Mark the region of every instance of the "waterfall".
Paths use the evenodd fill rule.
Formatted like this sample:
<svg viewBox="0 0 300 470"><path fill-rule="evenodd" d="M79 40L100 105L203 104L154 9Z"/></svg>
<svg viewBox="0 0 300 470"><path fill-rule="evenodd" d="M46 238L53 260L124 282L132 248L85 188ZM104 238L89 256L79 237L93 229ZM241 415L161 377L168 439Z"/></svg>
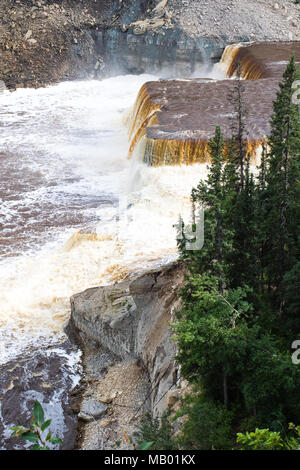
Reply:
<svg viewBox="0 0 300 470"><path fill-rule="evenodd" d="M200 80L184 80L149 82L144 84L138 95L128 123L130 140L129 151L129 158L135 152L138 159L151 166L174 166L191 165L210 162L209 146L209 140L214 134L216 125L220 125L225 136L225 154L229 150L231 131L231 117L233 113L233 106L229 100L229 96L233 89L235 83L231 80L219 80L204 79ZM256 125L257 118L256 109L252 108L248 126L249 135L244 144L250 156L254 165L259 157L261 144L268 129L259 129ZM255 98L255 89L247 87L247 99L253 102ZM263 109L264 117L271 114L271 100L268 109Z"/></svg>
<svg viewBox="0 0 300 470"><path fill-rule="evenodd" d="M240 43L238 44L230 45L226 47L221 59L221 63L224 67L226 72L226 76L230 78L236 76L239 69L241 79L251 80L255 80L268 77L263 65L264 64L259 61L251 54L251 50L248 43Z"/></svg>
<svg viewBox="0 0 300 470"><path fill-rule="evenodd" d="M253 164L258 163L261 152L261 146L269 132L269 123L272 112L272 102L275 98L279 80L291 55L295 55L296 61L300 62L300 46L298 42L278 43L240 43L227 46L224 51L220 62L214 66L211 72L206 74L204 78L199 78L180 80L162 80L144 84L137 97L129 122L129 133L130 137L129 156L138 148L140 153L139 159L151 166L193 165L197 163L209 162L209 140L214 134L216 124L220 126L225 138L225 153L228 149L229 141L232 135L231 120L235 111L230 97L235 86L234 80L239 68L244 90L243 98L246 110L245 146Z"/></svg>
<svg viewBox="0 0 300 470"><path fill-rule="evenodd" d="M300 46L299 42L280 42L240 43L226 46L221 59L221 63L227 77L234 77L237 73L238 69L240 69L241 78L248 80L256 80L266 78L277 78L280 80L288 62L292 55L295 55L296 61L300 65Z"/></svg>

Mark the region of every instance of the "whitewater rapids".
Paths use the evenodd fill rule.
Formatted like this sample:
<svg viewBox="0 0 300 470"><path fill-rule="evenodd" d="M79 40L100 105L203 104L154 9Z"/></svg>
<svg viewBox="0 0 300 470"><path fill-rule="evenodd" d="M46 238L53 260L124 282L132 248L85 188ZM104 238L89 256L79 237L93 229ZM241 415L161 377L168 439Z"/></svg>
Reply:
<svg viewBox="0 0 300 470"><path fill-rule="evenodd" d="M19 89L13 93L6 92L0 96L0 122L1 130L0 153L0 223L1 227L0 244L1 257L0 268L0 363L5 363L32 346L51 344L63 338L63 329L70 315L69 299L71 295L90 287L108 284L122 279L129 273L142 270L153 265L176 259L176 231L174 227L180 214L190 217L190 191L206 173L206 164L190 167L167 167L153 168L143 165L137 152L130 161L127 156L129 146L126 119L142 84L157 77L147 75L114 77L101 81L67 82L41 89Z"/></svg>

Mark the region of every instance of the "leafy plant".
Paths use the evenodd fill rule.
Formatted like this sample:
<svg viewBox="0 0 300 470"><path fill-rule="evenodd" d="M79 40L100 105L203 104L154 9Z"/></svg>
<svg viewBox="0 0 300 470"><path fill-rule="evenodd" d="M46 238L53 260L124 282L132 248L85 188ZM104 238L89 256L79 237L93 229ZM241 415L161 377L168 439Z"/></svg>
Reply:
<svg viewBox="0 0 300 470"><path fill-rule="evenodd" d="M51 450L48 446L49 443L56 445L61 445L62 441L58 437L52 436L51 430L49 430L45 438L43 438L43 434L49 427L51 423L51 419L45 420L44 411L42 406L37 400L35 400L32 418L29 429L23 426L15 426L10 428L13 432L12 437L20 438L26 441L34 443L34 445L30 447L30 450Z"/></svg>
<svg viewBox="0 0 300 470"><path fill-rule="evenodd" d="M125 441L132 446L133 450L149 450L150 448L153 444L153 442L148 442L142 441L138 443L138 445L135 443L132 437L133 436L127 436L127 431L125 431L124 434Z"/></svg>
<svg viewBox="0 0 300 470"><path fill-rule="evenodd" d="M279 432L273 432L268 429L260 429L256 428L255 432L238 433L236 441L240 446L240 450L300 450L300 426L296 427L293 423L289 423L289 430L295 432L295 435L290 436L283 438Z"/></svg>
<svg viewBox="0 0 300 470"><path fill-rule="evenodd" d="M273 432L268 429L256 429L254 432L238 433L236 442L241 445L241 450L281 450L283 447L283 441L281 436L279 432Z"/></svg>
<svg viewBox="0 0 300 470"><path fill-rule="evenodd" d="M139 446L137 450L148 450L152 447L153 443L154 442L142 442Z"/></svg>
<svg viewBox="0 0 300 470"><path fill-rule="evenodd" d="M185 449L210 450L227 450L232 448L233 438L233 434L231 428L233 413L227 410L222 403L215 402L208 400L201 393L192 396L186 397L185 402L180 414L188 417L183 427L180 439L181 446Z"/></svg>
<svg viewBox="0 0 300 470"><path fill-rule="evenodd" d="M167 412L162 416L161 420L157 419L159 418L153 419L150 413L147 413L142 419L139 428L134 437L138 447L138 450L147 450L151 448L151 450L174 450L179 449L175 441L172 436L172 429Z"/></svg>

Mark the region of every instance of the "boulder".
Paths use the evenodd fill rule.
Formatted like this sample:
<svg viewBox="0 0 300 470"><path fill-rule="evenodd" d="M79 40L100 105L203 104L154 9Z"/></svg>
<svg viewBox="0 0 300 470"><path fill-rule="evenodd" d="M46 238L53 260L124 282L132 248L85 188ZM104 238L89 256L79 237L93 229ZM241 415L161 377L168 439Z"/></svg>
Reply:
<svg viewBox="0 0 300 470"><path fill-rule="evenodd" d="M93 420L101 417L106 413L107 409L107 405L101 402L98 402L94 400L90 399L91 400L84 401L81 407L81 410L77 417L85 421L91 421Z"/></svg>

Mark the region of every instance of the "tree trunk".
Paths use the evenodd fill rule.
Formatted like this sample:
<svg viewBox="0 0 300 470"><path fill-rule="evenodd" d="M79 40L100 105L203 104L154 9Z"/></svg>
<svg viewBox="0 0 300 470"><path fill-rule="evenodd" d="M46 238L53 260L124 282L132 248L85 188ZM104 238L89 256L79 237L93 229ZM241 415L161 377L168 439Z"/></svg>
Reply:
<svg viewBox="0 0 300 470"><path fill-rule="evenodd" d="M225 372L223 374L223 386L224 400L224 404L227 409L228 406L228 393L227 376Z"/></svg>

